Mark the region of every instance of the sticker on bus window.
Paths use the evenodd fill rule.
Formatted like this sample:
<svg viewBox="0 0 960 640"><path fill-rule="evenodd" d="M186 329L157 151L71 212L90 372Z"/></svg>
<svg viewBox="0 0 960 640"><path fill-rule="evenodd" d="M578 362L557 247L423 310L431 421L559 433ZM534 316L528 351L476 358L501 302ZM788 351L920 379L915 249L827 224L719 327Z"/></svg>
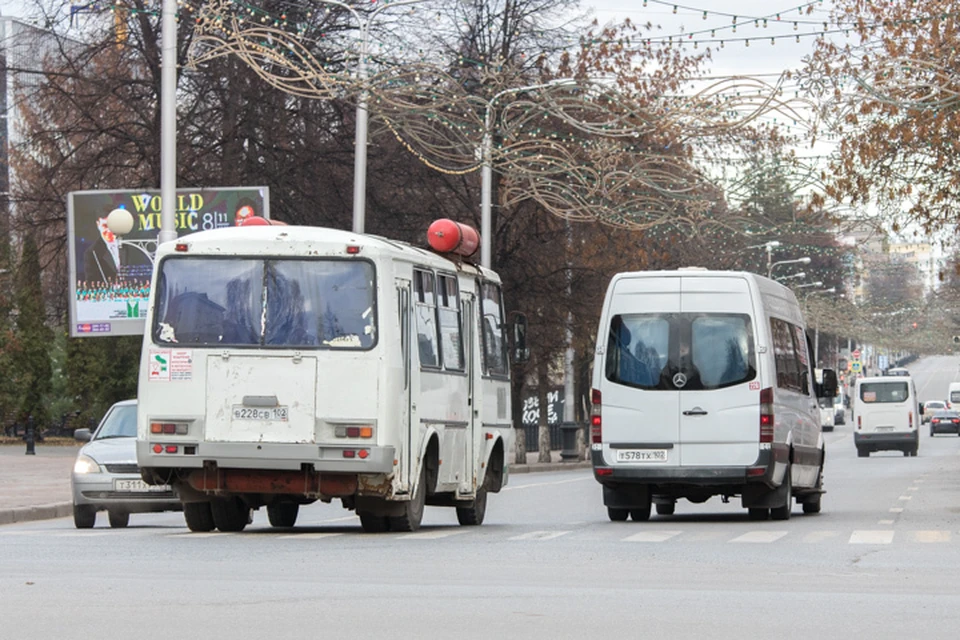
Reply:
<svg viewBox="0 0 960 640"><path fill-rule="evenodd" d="M864 391L862 398L864 402L876 402L877 397L875 391Z"/></svg>

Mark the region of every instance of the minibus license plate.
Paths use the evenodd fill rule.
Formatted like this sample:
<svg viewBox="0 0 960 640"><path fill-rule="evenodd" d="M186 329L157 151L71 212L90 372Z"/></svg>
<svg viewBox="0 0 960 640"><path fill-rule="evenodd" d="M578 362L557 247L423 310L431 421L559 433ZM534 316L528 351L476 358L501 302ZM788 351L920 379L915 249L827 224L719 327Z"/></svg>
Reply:
<svg viewBox="0 0 960 640"><path fill-rule="evenodd" d="M650 449L648 450L617 450L617 462L667 462L667 449Z"/></svg>
<svg viewBox="0 0 960 640"><path fill-rule="evenodd" d="M288 407L284 406L261 408L257 408L241 406L233 406L233 420L281 421L288 421Z"/></svg>
<svg viewBox="0 0 960 640"><path fill-rule="evenodd" d="M143 481L138 479L123 480L121 479L114 479L114 491L121 492L138 492L142 493L151 492L165 492L171 489L169 485L149 485Z"/></svg>

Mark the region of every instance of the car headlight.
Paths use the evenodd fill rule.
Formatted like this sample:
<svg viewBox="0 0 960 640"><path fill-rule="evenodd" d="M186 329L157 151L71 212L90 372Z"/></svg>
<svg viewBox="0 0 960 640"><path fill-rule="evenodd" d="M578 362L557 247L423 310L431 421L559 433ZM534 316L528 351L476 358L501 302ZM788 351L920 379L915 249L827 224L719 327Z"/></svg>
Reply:
<svg viewBox="0 0 960 640"><path fill-rule="evenodd" d="M73 473L81 474L100 473L101 471L99 464L95 460L88 456L83 454L79 454L75 462Z"/></svg>

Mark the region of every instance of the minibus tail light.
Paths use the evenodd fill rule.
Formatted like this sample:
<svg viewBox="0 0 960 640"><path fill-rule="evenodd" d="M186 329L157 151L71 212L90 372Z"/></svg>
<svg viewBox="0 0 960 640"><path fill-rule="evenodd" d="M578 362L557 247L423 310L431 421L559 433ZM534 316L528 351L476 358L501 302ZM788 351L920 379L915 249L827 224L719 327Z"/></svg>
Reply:
<svg viewBox="0 0 960 640"><path fill-rule="evenodd" d="M773 387L768 387L760 390L760 437L759 441L762 443L772 443L774 434L774 418Z"/></svg>
<svg viewBox="0 0 960 640"><path fill-rule="evenodd" d="M595 444L602 443L602 430L601 407L601 392L597 389L592 389L591 394L592 411L591 418L591 442Z"/></svg>

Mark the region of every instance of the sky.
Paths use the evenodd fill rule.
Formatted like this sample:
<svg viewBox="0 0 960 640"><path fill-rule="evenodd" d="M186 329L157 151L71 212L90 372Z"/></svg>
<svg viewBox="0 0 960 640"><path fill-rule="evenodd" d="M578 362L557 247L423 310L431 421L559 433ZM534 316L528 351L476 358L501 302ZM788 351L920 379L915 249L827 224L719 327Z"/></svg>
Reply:
<svg viewBox="0 0 960 640"><path fill-rule="evenodd" d="M777 76L784 71L799 67L803 57L812 51L814 38L806 34L822 31L822 21L827 20L832 1L814 2L799 0L688 0L679 3L665 0L589 0L582 0L585 7L592 6L600 22L629 20L642 24L650 22L661 27L656 32L662 37L675 36L688 42L714 40L709 45L713 54L711 69L716 75L749 75L770 74ZM814 8L811 14L797 9L811 4ZM732 29L735 17L737 25L736 33ZM715 40L724 40L723 49ZM775 44L771 44L771 37L775 37ZM768 19L765 28L763 18Z"/></svg>

